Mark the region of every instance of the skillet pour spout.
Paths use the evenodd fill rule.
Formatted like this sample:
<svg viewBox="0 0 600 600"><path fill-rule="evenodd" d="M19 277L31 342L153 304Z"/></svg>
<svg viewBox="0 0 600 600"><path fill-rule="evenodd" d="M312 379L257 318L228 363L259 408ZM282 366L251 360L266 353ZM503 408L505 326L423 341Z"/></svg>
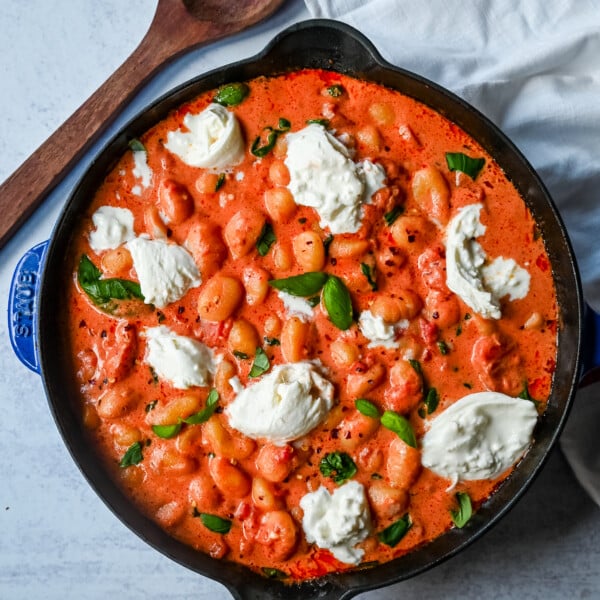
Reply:
<svg viewBox="0 0 600 600"><path fill-rule="evenodd" d="M297 24L283 31L259 55L205 74L181 86L158 100L130 122L101 151L74 190L58 222L46 252L44 269L40 284L36 333L42 377L51 410L67 446L86 479L112 511L134 532L157 550L193 571L222 583L238 600L279 599L348 599L361 592L402 581L436 565L456 554L483 534L514 506L542 467L564 424L578 381L583 309L581 289L573 252L561 219L545 187L529 163L515 147L489 120L459 98L433 83L387 63L363 35L346 25L329 20L312 20ZM82 430L75 406L78 391L72 377L64 348L56 348L65 340L58 317L64 310L60 282L70 275L64 273L64 258L67 254L72 234L100 183L127 148L128 141L140 135L176 108L204 92L229 83L306 68L327 69L378 83L397 90L431 107L461 127L491 154L520 193L532 214L545 242L553 273L559 309L557 366L548 405L534 432L535 443L513 473L481 507L463 529L453 529L426 545L387 563L292 585L279 580L265 578L240 565L214 559L172 538L155 523L144 517L109 477L99 462Z"/></svg>

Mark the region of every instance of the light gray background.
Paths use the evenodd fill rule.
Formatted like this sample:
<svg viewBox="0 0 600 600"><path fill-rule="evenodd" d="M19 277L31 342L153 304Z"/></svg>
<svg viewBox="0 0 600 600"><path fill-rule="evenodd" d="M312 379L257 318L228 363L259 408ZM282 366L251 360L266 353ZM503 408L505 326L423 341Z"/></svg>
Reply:
<svg viewBox="0 0 600 600"><path fill-rule="evenodd" d="M7 336L6 303L10 278L16 262L29 247L47 238L69 191L87 163L88 156L0 254L0 566L0 599L53 600L123 598L130 600L176 599L221 600L231 597L222 586L186 570L146 546L108 511L86 484L64 446L50 416L39 377L23 367L13 355ZM0 0L0 182L4 179L117 68L140 41L151 20L156 0ZM425 600L440 597L446 600L600 598L600 512L578 485L559 451L554 452L539 478L511 513L493 530L461 554L426 574L394 586L359 596L365 600L401 598ZM244 34L188 55L160 74L120 117L112 132L156 96L195 75L259 51L275 33L292 23L310 17L301 0L290 0L276 17Z"/></svg>

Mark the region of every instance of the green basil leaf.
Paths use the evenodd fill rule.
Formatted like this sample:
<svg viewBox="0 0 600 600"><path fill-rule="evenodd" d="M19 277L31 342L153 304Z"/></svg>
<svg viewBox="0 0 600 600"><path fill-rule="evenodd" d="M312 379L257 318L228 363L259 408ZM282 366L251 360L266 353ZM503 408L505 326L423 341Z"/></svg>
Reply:
<svg viewBox="0 0 600 600"><path fill-rule="evenodd" d="M417 447L416 437L411 425L410 424L407 419L394 411L388 410L384 412L381 418L381 423L383 426L397 434L406 444L414 448Z"/></svg>
<svg viewBox="0 0 600 600"><path fill-rule="evenodd" d="M159 437L165 439L169 439L175 437L180 431L182 426L181 422L171 425L153 425L152 428L153 432Z"/></svg>
<svg viewBox="0 0 600 600"><path fill-rule="evenodd" d="M387 225L391 226L396 220L404 211L404 206L397 205L390 211L384 214L384 219Z"/></svg>
<svg viewBox="0 0 600 600"><path fill-rule="evenodd" d="M270 346L279 346L281 343L279 339L278 338L265 336L264 338L263 338L266 344Z"/></svg>
<svg viewBox="0 0 600 600"><path fill-rule="evenodd" d="M249 92L249 87L244 83L232 83L219 87L213 101L224 106L235 106L241 103L247 96Z"/></svg>
<svg viewBox="0 0 600 600"><path fill-rule="evenodd" d="M437 344L439 350L442 355L447 355L450 351L450 350L447 344L443 341L438 341Z"/></svg>
<svg viewBox="0 0 600 600"><path fill-rule="evenodd" d="M106 304L112 299L144 299L139 283L127 280L115 278L107 279L101 279L101 272L86 255L82 255L79 265L78 272L78 281L80 286L95 304L100 306Z"/></svg>
<svg viewBox="0 0 600 600"><path fill-rule="evenodd" d="M272 579L284 579L289 577L288 574L278 569L271 567L262 567L262 571L265 576Z"/></svg>
<svg viewBox="0 0 600 600"><path fill-rule="evenodd" d="M356 465L352 459L348 454L341 452L333 452L325 455L321 460L319 466L320 472L326 477L331 477L335 483L339 485L354 476L357 471Z"/></svg>
<svg viewBox="0 0 600 600"><path fill-rule="evenodd" d="M212 514L199 512L197 510L198 514L193 516L199 516L204 526L215 533L224 534L228 533L230 531L232 523L231 521Z"/></svg>
<svg viewBox="0 0 600 600"><path fill-rule="evenodd" d="M327 89L327 93L332 97L339 97L343 94L344 90L344 88L339 84L334 84L336 85L329 86Z"/></svg>
<svg viewBox="0 0 600 600"><path fill-rule="evenodd" d="M427 393L424 402L427 409L427 414L431 414L437 409L439 402L439 394L435 388L430 388Z"/></svg>
<svg viewBox="0 0 600 600"><path fill-rule="evenodd" d="M293 295L302 297L311 296L318 293L328 279L327 273L321 272L308 272L303 274L281 279L270 280L268 284L277 289Z"/></svg>
<svg viewBox="0 0 600 600"><path fill-rule="evenodd" d="M269 370L270 366L269 358L262 348L258 347L256 350L254 361L249 374L249 377L257 377Z"/></svg>
<svg viewBox="0 0 600 600"><path fill-rule="evenodd" d="M131 466L136 465L143 460L142 447L142 443L139 441L132 444L127 450L119 463L120 468L125 468Z"/></svg>
<svg viewBox="0 0 600 600"><path fill-rule="evenodd" d="M526 400L534 401L530 394L528 389L528 385L525 381L523 392L519 393L518 398Z"/></svg>
<svg viewBox="0 0 600 600"><path fill-rule="evenodd" d="M375 275L374 274L374 269L370 266L365 263L361 263L361 270L363 274L367 279L370 286L373 291L377 291L378 288Z"/></svg>
<svg viewBox="0 0 600 600"><path fill-rule="evenodd" d="M305 122L308 124L317 124L322 126L326 129L329 125L329 120L324 118L317 118L313 119L309 119Z"/></svg>
<svg viewBox="0 0 600 600"><path fill-rule="evenodd" d="M316 307L320 302L320 296L318 295L311 297L306 300L311 307L312 308Z"/></svg>
<svg viewBox="0 0 600 600"><path fill-rule="evenodd" d="M219 398L217 390L213 388L209 393L206 401L205 408L181 421L192 426L206 422L215 412Z"/></svg>
<svg viewBox="0 0 600 600"><path fill-rule="evenodd" d="M472 158L462 153L445 153L447 165L450 171L459 171L464 173L474 180L478 175L485 164L485 158Z"/></svg>
<svg viewBox="0 0 600 600"><path fill-rule="evenodd" d="M403 517L386 528L377 535L379 541L391 547L395 547L411 528L412 524L409 514L407 512Z"/></svg>
<svg viewBox="0 0 600 600"><path fill-rule="evenodd" d="M218 177L217 181L215 185L215 192L217 191L224 185L226 177L225 173L221 173Z"/></svg>
<svg viewBox="0 0 600 600"><path fill-rule="evenodd" d="M247 360L249 357L249 355L245 353L240 351L234 350L233 353L235 357L241 360Z"/></svg>
<svg viewBox="0 0 600 600"><path fill-rule="evenodd" d="M291 122L287 119L283 118L279 118L278 125L278 132L281 133L285 132L290 130L291 126Z"/></svg>
<svg viewBox="0 0 600 600"><path fill-rule="evenodd" d="M459 492L456 495L456 499L458 503L458 509L450 511L452 520L457 528L463 528L470 519L472 515L472 505L470 497L467 493Z"/></svg>
<svg viewBox="0 0 600 600"><path fill-rule="evenodd" d="M139 139L135 138L132 138L128 143L129 148L134 152L147 152L147 150L145 146Z"/></svg>
<svg viewBox="0 0 600 600"><path fill-rule="evenodd" d="M422 375L423 375L421 366L418 360L414 359L408 359L408 361L413 368L417 373L418 375L422 377Z"/></svg>
<svg viewBox="0 0 600 600"><path fill-rule="evenodd" d="M264 257L268 252L270 248L276 241L276 237L271 224L267 222L264 225L258 239L256 243L256 247L260 255Z"/></svg>
<svg viewBox="0 0 600 600"><path fill-rule="evenodd" d="M278 137L278 132L269 127L270 128L264 128L269 131L267 136L267 140L265 144L261 145L262 140L261 136L257 136L253 143L251 147L251 153L255 156L261 158L265 156L271 152L275 145Z"/></svg>
<svg viewBox="0 0 600 600"><path fill-rule="evenodd" d="M366 416L374 418L380 418L380 412L378 408L375 404L368 400L363 398L358 398L360 399L355 400L355 406L360 413Z"/></svg>
<svg viewBox="0 0 600 600"><path fill-rule="evenodd" d="M336 276L330 275L325 283L323 287L323 302L330 319L335 326L342 330L346 330L351 326L353 319L353 313L351 299L348 289L340 278Z"/></svg>

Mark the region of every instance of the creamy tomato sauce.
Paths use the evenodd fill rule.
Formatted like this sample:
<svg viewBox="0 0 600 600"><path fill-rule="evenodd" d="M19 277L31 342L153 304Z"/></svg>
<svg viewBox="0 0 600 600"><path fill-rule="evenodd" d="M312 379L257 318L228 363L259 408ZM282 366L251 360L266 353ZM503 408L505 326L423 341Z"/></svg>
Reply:
<svg viewBox="0 0 600 600"><path fill-rule="evenodd" d="M433 110L397 92L335 73L308 70L250 81L243 101L223 109L236 117L243 140L243 153L234 163L211 167L190 166L168 149L170 132L185 131L184 116L200 114L213 102L214 90L184 105L143 135L120 160L93 197L67 260L74 277L69 292L69 336L81 393L82 424L109 472L142 511L178 539L217 558L239 562L263 574L301 580L398 557L451 529L461 495L470 499L474 511L493 492L513 467L490 479L446 478L421 464L421 440L437 416L460 399L474 392L493 391L512 398L531 397L541 415L550 392L556 351L556 303L549 261L529 210L496 163L473 139ZM332 234L315 207L299 205L291 192L288 143L312 121L322 139L325 131L339 140L350 169L367 159L382 176L359 202L357 231ZM245 435L231 426L228 409L243 389L266 377L279 365L308 362L334 389L331 405L317 426L298 438L284 443ZM481 204L480 223L486 230L476 240L486 265L498 257L512 259L530 278L523 298L499 297L501 318L484 318L448 287L446 279L447 227L462 208ZM124 299L91 298L78 275L82 256L87 256L104 278L140 282L132 257L131 236L180 245L193 259L199 277L159 308L135 297ZM355 465L346 476L365 490L363 534L350 547L360 555L354 562L306 537L301 500L322 487L331 493L343 487L343 465L321 462L329 455ZM176 385L148 362L149 330L169 332L201 343L212 354L204 368L205 385ZM89 245L95 211L105 206L125 208L133 214L133 232L115 246L95 251ZM328 299L322 286L296 297L306 314L287 309L277 289L270 282L309 272L324 273L343 288ZM448 167L447 152L485 160L481 170L471 176ZM379 343L359 319L367 310L386 331L388 344ZM381 418L385 410L415 433L416 445ZM410 527L395 539L387 527L402 520ZM275 146L259 158L250 151L268 145L270 133ZM350 297L352 312L344 311L344 298ZM314 164L314 180L319 178L321 165Z"/></svg>

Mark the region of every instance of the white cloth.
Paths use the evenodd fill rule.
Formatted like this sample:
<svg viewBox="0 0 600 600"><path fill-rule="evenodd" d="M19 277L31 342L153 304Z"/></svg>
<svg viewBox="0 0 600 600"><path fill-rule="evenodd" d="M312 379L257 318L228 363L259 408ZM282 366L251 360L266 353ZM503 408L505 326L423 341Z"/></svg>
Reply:
<svg viewBox="0 0 600 600"><path fill-rule="evenodd" d="M520 149L538 172L549 190L565 222L577 256L586 301L600 313L600 75L600 0L547 0L543 1L501 0L476 0L466 3L453 0L304 0L313 17L337 19L357 28L373 42L386 60L446 87L473 105L494 122ZM563 449L577 477L599 505L600 497L600 385L592 385L579 392L562 443Z"/></svg>

